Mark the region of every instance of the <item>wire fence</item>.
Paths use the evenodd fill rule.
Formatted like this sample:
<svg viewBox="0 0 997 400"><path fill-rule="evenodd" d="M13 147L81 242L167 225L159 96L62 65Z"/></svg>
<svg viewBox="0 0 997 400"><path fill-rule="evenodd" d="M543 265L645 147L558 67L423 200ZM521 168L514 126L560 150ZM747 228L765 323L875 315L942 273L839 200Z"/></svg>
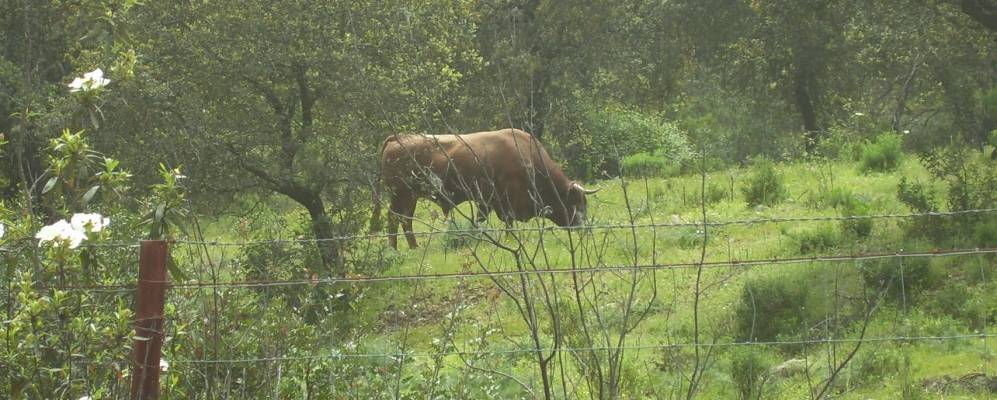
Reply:
<svg viewBox="0 0 997 400"><path fill-rule="evenodd" d="M738 356L723 349L763 347L808 359L807 374L822 374L822 382L834 382L864 344L881 343L904 355L914 343L973 349L985 375L992 372L990 342L993 311L984 307L960 316L970 322L956 329L911 326L908 302L927 270L977 267L976 286L988 291L996 247L979 247L876 250L858 247L849 253L737 258L723 251L723 241L709 242L707 230L735 225L816 223L965 217L995 213L997 207L946 212L844 216L779 217L723 221L605 224L576 228L534 226L418 231L415 235L470 237L454 249L441 242L428 242L425 248L393 253L379 244L388 234L348 235L325 239L256 240L241 242L184 239L171 241L173 266L188 276L177 282L148 280L144 283L168 284L164 356L169 366L163 390L190 394L199 384L208 397L259 397L265 391L281 398L298 390L289 388L287 379L303 379L327 390L345 390L342 381L379 374L385 382L351 387L355 394L397 398L404 376L423 390L438 379L483 383L497 380L520 397L538 397L543 379L593 386L608 378L594 373L623 374L623 364L662 363L660 375L674 377L675 386L688 387L722 357L736 363ZM0 291L6 299L6 327L22 318L14 311L30 294L75 304L80 322L62 315L45 335L60 336L58 329L117 312L117 323L129 325L145 320L121 314L136 294L136 273L127 269L100 271L101 261L72 272L92 277L89 284L62 284L60 279L24 286L8 273ZM752 277L778 276L801 284L791 276L813 274L833 282L802 290L804 301L824 297L826 308L799 321L788 336L757 336L767 316L752 316L748 330L724 302L751 304L751 314L772 312L764 297L773 294L738 277L754 271ZM128 377L127 357L94 359L83 356L100 342L98 332L91 337L63 338L61 354L69 360L62 380L71 381L103 367L108 375L87 385L109 388L110 398L126 398L122 377ZM305 265L310 245L366 240L343 257L355 265L370 262L382 269L335 277L326 270ZM116 256L122 265L137 265L136 243L84 244L94 259ZM697 228L704 239L691 247L703 250L671 255L674 239L657 231L675 228ZM540 245L551 232L569 232L568 246L557 253ZM10 257L26 257L28 246L9 248ZM47 275L56 278L66 273L61 264ZM333 381L309 381L312 371ZM432 369L435 379L419 375L422 368ZM269 363L276 371L245 365ZM363 315L364 321L345 321L348 315ZM8 342L10 353L27 352ZM14 388L13 373L8 372L8 388ZM707 259L707 253L713 253L726 259ZM502 245L516 250L503 256ZM31 351L55 351L46 345ZM794 308L785 315L807 313ZM101 386L101 379L118 383ZM898 293L899 305L890 301Z"/></svg>

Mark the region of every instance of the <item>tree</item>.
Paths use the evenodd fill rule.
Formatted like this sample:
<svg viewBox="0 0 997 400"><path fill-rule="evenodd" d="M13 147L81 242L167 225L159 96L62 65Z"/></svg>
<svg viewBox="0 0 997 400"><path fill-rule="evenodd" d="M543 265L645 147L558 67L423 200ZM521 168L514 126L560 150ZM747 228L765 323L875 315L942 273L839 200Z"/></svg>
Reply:
<svg viewBox="0 0 997 400"><path fill-rule="evenodd" d="M0 197L10 199L20 194L19 188L30 190L31 198L38 199L42 186L38 184L44 173L42 158L47 139L57 136L62 129L98 128L100 122L99 113L91 116L95 104L84 104L90 110L81 110L75 99L65 96L68 91L66 85L74 75L100 67L124 73L128 66L123 62L128 49L127 40L128 32L119 25L136 3L136 0L90 0L71 2L19 0L9 0L0 5L0 79L0 131L11 144L3 149L2 158L4 165L0 179L3 188Z"/></svg>
<svg viewBox="0 0 997 400"><path fill-rule="evenodd" d="M135 24L167 28L143 32L141 53L149 60L141 68L149 84L133 93L140 102L162 106L160 141L186 150L177 153L194 183L221 193L278 193L306 209L323 264L336 276L344 276L346 268L337 236L354 231L369 198L356 188L368 186L380 141L390 132L416 127L427 115L416 111L440 99L462 78L460 70L473 63L475 53L461 42L475 26L465 2L321 3L294 0L275 1L222 1L189 3L149 3ZM416 82L434 90L418 92Z"/></svg>

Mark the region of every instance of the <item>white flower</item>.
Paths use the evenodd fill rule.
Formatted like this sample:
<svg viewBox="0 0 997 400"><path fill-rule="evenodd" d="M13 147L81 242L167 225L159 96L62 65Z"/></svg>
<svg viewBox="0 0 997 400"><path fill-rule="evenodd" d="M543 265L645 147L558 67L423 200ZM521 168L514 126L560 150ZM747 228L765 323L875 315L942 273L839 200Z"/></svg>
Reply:
<svg viewBox="0 0 997 400"><path fill-rule="evenodd" d="M169 368L169 364L165 359L161 359L160 362L160 368L162 372L167 372Z"/></svg>
<svg viewBox="0 0 997 400"><path fill-rule="evenodd" d="M858 116L860 117L865 115L864 113L858 112L853 113L855 114L853 115Z"/></svg>
<svg viewBox="0 0 997 400"><path fill-rule="evenodd" d="M92 400L92 398L90 396L86 395L81 397L77 400Z"/></svg>
<svg viewBox="0 0 997 400"><path fill-rule="evenodd" d="M4 235L5 233L5 225L1 223L0 224L0 237L1 239Z"/></svg>
<svg viewBox="0 0 997 400"><path fill-rule="evenodd" d="M98 232L110 224L109 218L102 217L100 214L94 213L87 214L85 213L76 213L71 218L71 224L74 229L83 232Z"/></svg>
<svg viewBox="0 0 997 400"><path fill-rule="evenodd" d="M84 74L82 78L76 77L68 86L72 92L87 91L100 88L110 83L111 81L103 77L103 72L99 67L93 71Z"/></svg>
<svg viewBox="0 0 997 400"><path fill-rule="evenodd" d="M87 238L84 232L74 229L70 223L64 220L60 220L52 224L44 227L34 236L39 240L39 245L49 241L67 243L70 249L78 247L82 241Z"/></svg>

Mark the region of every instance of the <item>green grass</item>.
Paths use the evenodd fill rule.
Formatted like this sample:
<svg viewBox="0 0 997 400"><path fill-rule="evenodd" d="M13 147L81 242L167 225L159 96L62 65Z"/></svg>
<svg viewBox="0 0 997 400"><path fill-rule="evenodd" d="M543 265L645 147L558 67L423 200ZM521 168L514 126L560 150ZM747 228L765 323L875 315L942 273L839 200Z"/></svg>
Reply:
<svg viewBox="0 0 997 400"><path fill-rule="evenodd" d="M522 314L523 301L516 302L496 284L518 297L524 288L534 296L557 289L560 297L557 311L538 306L544 346L550 346L550 313L560 313L563 324L571 324L574 343L563 343L564 348L578 345L577 322L568 317L575 311L574 290L584 292L588 318L598 318L605 330L618 333L630 287L635 287L636 308L649 310L647 317L628 334L628 346L692 343L696 270L688 267L637 272L628 271L531 275L525 282L514 276L374 283L364 286L353 310L360 322L349 335L378 348L402 347L415 354L449 351L503 351L532 346ZM537 230L512 234L490 233L500 245L525 248L518 260L480 235L455 241L443 235L418 236L421 247L410 251L401 239L398 253L383 246L384 239L374 239L372 248L398 258L386 269L376 273L382 276L494 272L522 269L598 268L697 262L703 254L701 231L695 227L595 228L590 232L539 229L552 224L538 220L517 225ZM788 217L831 217L843 214L826 200L836 188L847 188L851 195L864 199L869 215L911 212L895 198L900 176L927 181L927 172L912 158L907 158L891 173L863 174L851 163L777 165L788 192L784 201L769 207L748 207L740 193L749 172L740 168L707 174L706 187L716 193L705 211L710 222ZM733 321L746 281L798 276L813 272L823 280L813 287L812 301L841 302L837 323L809 331L812 337L857 338L857 315L862 315L855 299L865 293L858 262L720 267L704 269L701 277L700 328L701 342L734 342ZM802 236L828 231L837 240L811 248L806 255L932 250L930 243L912 249L898 220L876 220L869 236L845 235L839 222L825 221L731 225L707 230L705 261L720 261L800 257ZM872 357L877 350L893 349L882 357L899 357L904 371L872 371L883 375L859 382L841 377L836 398L893 398L902 392L905 379L915 391L923 391L921 381L945 375L958 376L979 370L994 375L993 344L974 339L953 343L923 342L880 342L864 344L857 357ZM597 225L691 222L703 219L699 200L700 175L629 181L607 181L585 183L604 190L590 198L590 215ZM624 355L626 397L672 397L684 391L693 358L692 347L669 349L628 350ZM896 302L883 300L883 306L873 317L867 337L904 336L915 326L922 335L971 333L964 322L916 308L905 318ZM853 344L827 345L762 347L765 355L777 364L792 358L810 357L815 368L811 373L818 381L828 374L828 354L840 360ZM540 382L530 353L497 355L482 358L489 368L509 374L536 388ZM710 364L700 398L727 398L735 396L735 386L722 361ZM803 375L774 378L766 385L766 398L806 398L807 382ZM447 221L431 220L432 203L421 201L417 209L416 231L447 230ZM458 380L465 364L458 355L440 358L445 373ZM414 358L402 373L419 375L434 364L433 358ZM562 361L567 374L580 377L577 365L569 357ZM733 356L728 347L717 347L713 355L720 361ZM985 398L985 394L953 392L949 398ZM504 389L521 394L510 380L498 379ZM231 240L230 232L212 228L209 232ZM842 376L858 376L851 364ZM502 227L493 215L487 226ZM581 247L572 257L569 247ZM821 321L807 320L808 324L820 326ZM583 394L589 389L577 381ZM779 340L799 340L784 335ZM469 204L461 209L470 215Z"/></svg>

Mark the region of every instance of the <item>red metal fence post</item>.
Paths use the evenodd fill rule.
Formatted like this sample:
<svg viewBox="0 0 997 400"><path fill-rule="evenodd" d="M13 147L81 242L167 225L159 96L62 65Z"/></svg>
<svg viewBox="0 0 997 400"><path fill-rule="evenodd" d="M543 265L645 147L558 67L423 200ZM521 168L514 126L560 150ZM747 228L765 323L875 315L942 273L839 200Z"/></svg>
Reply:
<svg viewBox="0 0 997 400"><path fill-rule="evenodd" d="M140 264L135 322L135 338L133 347L131 399L154 400L159 398L159 385L161 350L164 337L164 316L165 292L168 284L166 263L168 255L167 242L162 240L141 241Z"/></svg>

